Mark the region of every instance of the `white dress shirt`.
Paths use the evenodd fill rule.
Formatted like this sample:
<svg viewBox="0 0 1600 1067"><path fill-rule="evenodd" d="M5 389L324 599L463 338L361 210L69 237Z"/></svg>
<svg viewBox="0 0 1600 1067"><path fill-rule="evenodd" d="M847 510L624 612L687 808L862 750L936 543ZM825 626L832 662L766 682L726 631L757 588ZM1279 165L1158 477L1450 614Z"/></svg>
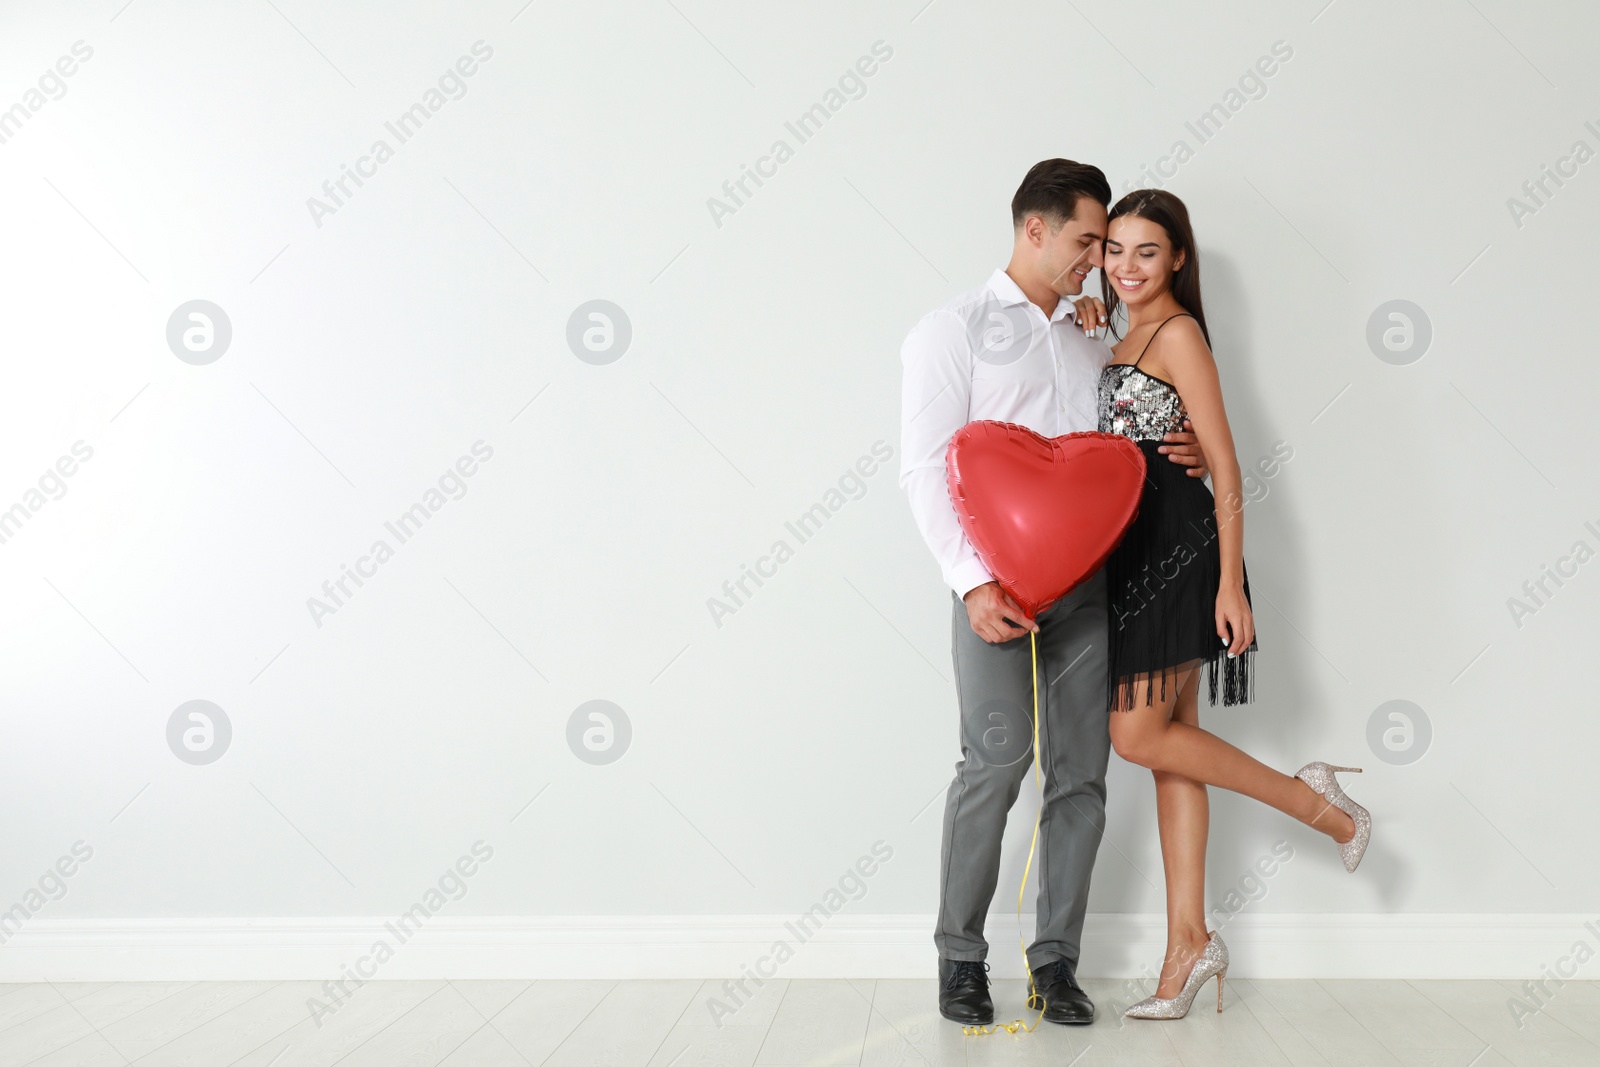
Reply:
<svg viewBox="0 0 1600 1067"><path fill-rule="evenodd" d="M945 452L955 432L972 420L999 420L1020 424L1046 437L1096 429L1098 379L1113 355L1103 341L1089 337L1072 321L1073 303L1062 297L1049 320L1003 269L996 269L985 285L958 296L922 317L902 344L902 466L898 482L909 499L917 526L940 566L944 581L960 596L992 579L962 529L946 487Z"/></svg>

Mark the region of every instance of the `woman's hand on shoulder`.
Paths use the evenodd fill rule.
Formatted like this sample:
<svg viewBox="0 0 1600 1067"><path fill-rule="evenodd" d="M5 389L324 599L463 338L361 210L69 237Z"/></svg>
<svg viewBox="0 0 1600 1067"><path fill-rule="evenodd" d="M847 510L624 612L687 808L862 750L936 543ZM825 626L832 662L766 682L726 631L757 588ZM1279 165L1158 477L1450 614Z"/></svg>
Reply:
<svg viewBox="0 0 1600 1067"><path fill-rule="evenodd" d="M1092 336L1098 329L1106 324L1106 312L1104 303L1098 298L1091 296L1083 296L1073 303L1073 319L1084 331L1086 336Z"/></svg>

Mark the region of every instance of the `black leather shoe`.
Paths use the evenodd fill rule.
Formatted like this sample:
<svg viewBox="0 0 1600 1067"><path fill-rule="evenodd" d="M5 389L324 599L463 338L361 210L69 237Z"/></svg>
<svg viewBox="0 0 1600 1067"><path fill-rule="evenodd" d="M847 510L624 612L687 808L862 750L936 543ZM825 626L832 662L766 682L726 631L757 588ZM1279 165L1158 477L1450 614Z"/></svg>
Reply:
<svg viewBox="0 0 1600 1067"><path fill-rule="evenodd" d="M993 1022L994 1014L992 1000L988 989L989 981L986 973L990 966L986 962L941 959L939 965L939 1006L941 1015L949 1020L968 1025L986 1025Z"/></svg>
<svg viewBox="0 0 1600 1067"><path fill-rule="evenodd" d="M1033 969L1033 981L1036 994L1029 994L1028 1009L1037 1011L1041 1006L1037 997L1042 995L1044 999L1044 1020L1069 1025L1087 1025L1094 1021L1095 1009L1092 1001L1078 983L1069 964L1064 960L1057 960Z"/></svg>

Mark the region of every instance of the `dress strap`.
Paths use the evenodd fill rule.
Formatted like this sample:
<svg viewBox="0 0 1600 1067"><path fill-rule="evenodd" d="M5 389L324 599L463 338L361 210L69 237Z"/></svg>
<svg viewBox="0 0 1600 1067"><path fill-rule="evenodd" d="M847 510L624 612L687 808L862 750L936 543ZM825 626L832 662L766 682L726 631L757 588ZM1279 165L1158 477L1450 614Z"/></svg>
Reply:
<svg viewBox="0 0 1600 1067"><path fill-rule="evenodd" d="M1148 348L1162 328L1169 322L1179 317L1189 317L1193 318L1194 316L1186 312L1181 312L1163 320L1152 334L1133 365L1134 367L1138 366Z"/></svg>

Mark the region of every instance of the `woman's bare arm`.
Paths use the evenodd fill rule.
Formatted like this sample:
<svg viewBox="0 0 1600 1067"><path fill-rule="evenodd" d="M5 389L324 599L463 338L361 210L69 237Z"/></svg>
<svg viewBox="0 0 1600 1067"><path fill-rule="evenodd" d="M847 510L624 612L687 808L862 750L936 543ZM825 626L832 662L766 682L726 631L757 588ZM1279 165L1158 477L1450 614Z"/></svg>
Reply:
<svg viewBox="0 0 1600 1067"><path fill-rule="evenodd" d="M1229 641L1229 650L1237 654L1250 644L1254 635L1253 619L1243 594L1243 505L1241 473L1226 413L1216 363L1196 320L1185 316L1161 331L1144 362L1157 364L1152 369L1176 387L1184 403L1196 437L1211 469L1221 564L1217 614L1219 636Z"/></svg>

